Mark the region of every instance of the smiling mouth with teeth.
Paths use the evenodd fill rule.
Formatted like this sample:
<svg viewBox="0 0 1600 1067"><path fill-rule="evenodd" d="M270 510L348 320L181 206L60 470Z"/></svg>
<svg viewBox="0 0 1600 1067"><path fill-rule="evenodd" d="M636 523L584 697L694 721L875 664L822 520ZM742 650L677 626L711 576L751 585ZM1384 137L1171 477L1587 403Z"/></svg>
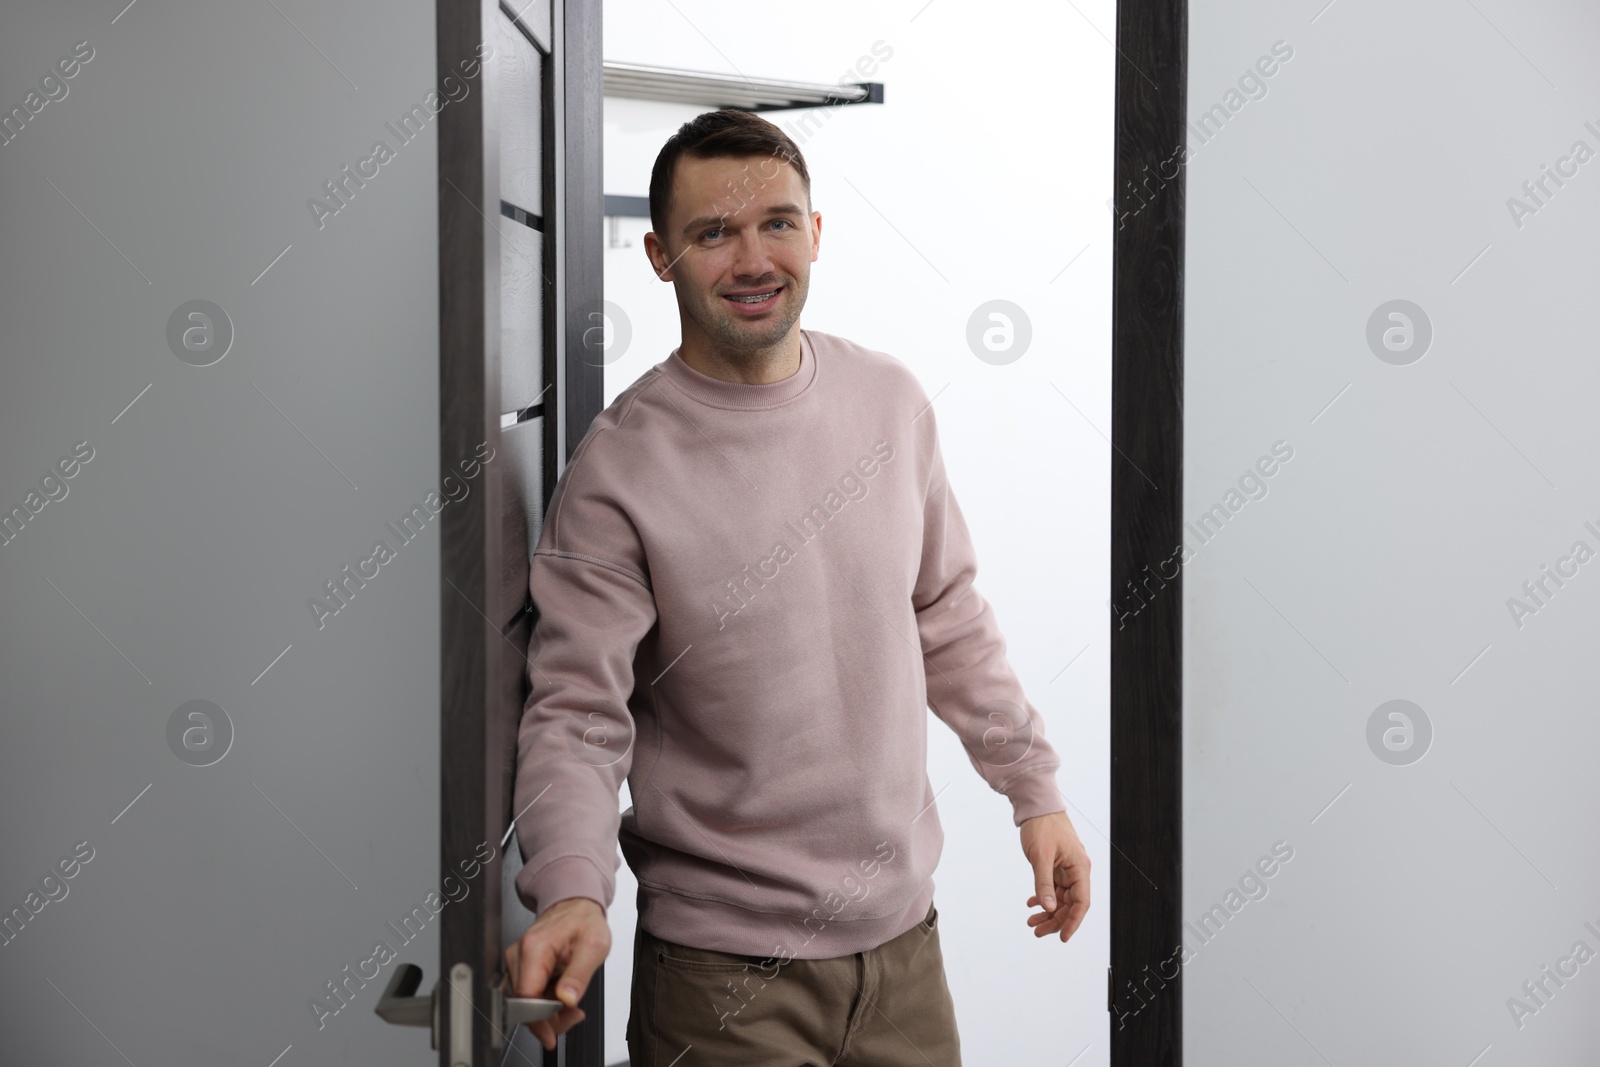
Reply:
<svg viewBox="0 0 1600 1067"><path fill-rule="evenodd" d="M725 294L725 298L736 302L745 303L758 303L763 302L773 297L783 288L781 286L763 293L747 295L729 295Z"/></svg>

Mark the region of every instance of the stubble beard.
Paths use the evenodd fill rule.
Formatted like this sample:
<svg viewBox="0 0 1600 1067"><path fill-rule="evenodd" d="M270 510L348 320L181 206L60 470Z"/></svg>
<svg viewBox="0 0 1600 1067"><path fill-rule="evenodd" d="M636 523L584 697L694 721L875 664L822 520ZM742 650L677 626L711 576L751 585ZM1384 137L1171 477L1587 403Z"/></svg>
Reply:
<svg viewBox="0 0 1600 1067"><path fill-rule="evenodd" d="M738 322L738 312L725 308L726 302L720 295L711 295L712 306L704 309L704 316L696 316L697 322L713 343L726 352L743 354L769 349L783 340L798 319L807 294L808 278L779 281L784 290L780 297L780 309L775 317L760 321Z"/></svg>

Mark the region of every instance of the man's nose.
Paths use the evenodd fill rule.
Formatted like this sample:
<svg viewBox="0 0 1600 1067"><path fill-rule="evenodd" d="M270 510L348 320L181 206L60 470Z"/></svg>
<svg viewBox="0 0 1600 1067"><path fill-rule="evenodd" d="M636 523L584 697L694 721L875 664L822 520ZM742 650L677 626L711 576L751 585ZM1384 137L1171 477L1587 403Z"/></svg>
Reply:
<svg viewBox="0 0 1600 1067"><path fill-rule="evenodd" d="M733 270L736 275L741 277L764 278L773 274L773 260L759 233L745 231L738 239Z"/></svg>

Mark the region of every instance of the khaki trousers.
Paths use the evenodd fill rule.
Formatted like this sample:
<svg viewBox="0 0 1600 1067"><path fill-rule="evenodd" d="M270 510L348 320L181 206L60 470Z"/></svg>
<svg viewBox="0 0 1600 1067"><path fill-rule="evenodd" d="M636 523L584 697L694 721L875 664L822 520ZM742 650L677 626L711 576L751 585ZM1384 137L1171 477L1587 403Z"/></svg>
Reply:
<svg viewBox="0 0 1600 1067"><path fill-rule="evenodd" d="M699 949L668 942L637 927L627 1037L632 1067L961 1067L960 1047L952 999L947 986L934 906L925 919L907 932L875 948L844 957L782 961Z"/></svg>

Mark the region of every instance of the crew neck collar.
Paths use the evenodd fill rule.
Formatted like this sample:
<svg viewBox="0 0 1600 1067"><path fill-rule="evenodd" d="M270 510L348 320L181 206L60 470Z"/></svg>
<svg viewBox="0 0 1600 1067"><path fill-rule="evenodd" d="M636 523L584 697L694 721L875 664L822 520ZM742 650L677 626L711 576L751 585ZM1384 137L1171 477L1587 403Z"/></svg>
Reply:
<svg viewBox="0 0 1600 1067"><path fill-rule="evenodd" d="M817 377L817 362L809 332L803 329L800 333L800 364L795 374L776 382L755 384L729 381L706 375L690 366L680 357L679 348L674 348L662 365L664 372L674 385L692 397L711 406L722 408L756 410L775 407L794 401L811 387Z"/></svg>

